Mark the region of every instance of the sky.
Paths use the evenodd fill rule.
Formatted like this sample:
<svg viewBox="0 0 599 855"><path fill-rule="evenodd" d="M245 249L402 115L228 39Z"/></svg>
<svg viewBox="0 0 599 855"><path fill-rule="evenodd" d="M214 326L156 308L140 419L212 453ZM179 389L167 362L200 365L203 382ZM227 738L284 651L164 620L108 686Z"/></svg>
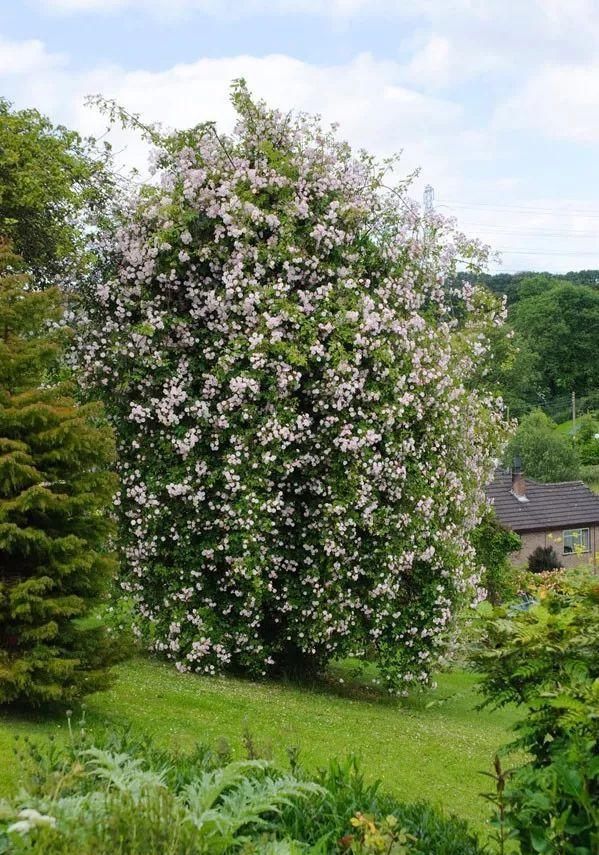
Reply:
<svg viewBox="0 0 599 855"><path fill-rule="evenodd" d="M58 122L96 136L106 130L106 118L85 104L85 96L99 93L167 128L184 127L209 119L230 130L233 118L227 94L231 80L243 75L255 94L281 109L295 108L321 114L325 123L338 122L340 136L383 157L402 150L401 171L421 170L410 191L419 200L427 183L434 187L434 206L457 219L462 230L489 243L502 259L494 271L545 270L557 273L599 266L599 0L117 0L0 0L0 93L19 107L36 107ZM123 167L135 165L143 172L148 152L138 140L117 134L112 140Z"/></svg>

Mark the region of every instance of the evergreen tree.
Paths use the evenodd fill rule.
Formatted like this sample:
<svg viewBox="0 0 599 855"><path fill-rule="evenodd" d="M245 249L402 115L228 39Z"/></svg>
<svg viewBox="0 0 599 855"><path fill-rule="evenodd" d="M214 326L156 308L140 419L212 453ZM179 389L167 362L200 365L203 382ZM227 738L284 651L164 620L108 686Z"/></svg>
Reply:
<svg viewBox="0 0 599 855"><path fill-rule="evenodd" d="M105 593L115 562L105 547L112 526L105 512L115 488L114 476L106 469L114 454L112 433L102 422L99 404L80 406L69 396L67 385L55 379L65 333L61 321L61 295L55 288L36 292L19 269L22 264L5 243L0 243L0 702L27 701L35 704L58 701L67 702L106 685L112 655L105 631L93 618L93 611Z"/></svg>

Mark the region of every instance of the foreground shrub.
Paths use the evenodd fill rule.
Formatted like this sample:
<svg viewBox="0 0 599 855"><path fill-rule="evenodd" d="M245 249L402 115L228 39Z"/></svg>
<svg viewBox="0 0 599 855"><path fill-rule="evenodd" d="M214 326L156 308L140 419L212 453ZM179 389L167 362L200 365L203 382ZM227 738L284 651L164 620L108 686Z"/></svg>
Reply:
<svg viewBox="0 0 599 855"><path fill-rule="evenodd" d="M482 687L489 704L498 705L514 702L524 707L526 712L518 725L519 737L515 745L527 752L531 759L511 773L501 798L507 827L519 843L523 854L542 853L549 855L590 855L599 851L599 645L599 584L595 578L564 593L551 592L529 610L511 612L499 608L488 620L484 647L478 652L477 663L483 677Z"/></svg>
<svg viewBox="0 0 599 855"><path fill-rule="evenodd" d="M158 142L161 184L138 198L89 295L89 323L81 339L80 360L89 384L104 395L119 436L125 586L135 597L142 627L155 648L174 660L180 670L311 671L335 657L372 653L390 684L425 682L457 603L462 601L476 573L467 534L476 522L497 439L498 406L483 390L488 332L501 319L492 297L467 285L452 287L459 258L478 264L482 253L435 215L423 222L403 190L385 191L386 166L352 152L308 117L283 115L251 100L243 86L236 87L233 100L240 118L233 137L220 137L210 123Z"/></svg>
<svg viewBox="0 0 599 855"><path fill-rule="evenodd" d="M406 805L379 791L378 784L366 784L356 761L333 762L313 780L294 763L291 772L285 772L265 760L255 759L232 762L227 752L218 754L200 746L189 756L174 757L147 742L109 733L94 746L86 735L73 734L73 742L66 749L32 744L21 754L25 770L24 788L17 798L0 806L0 852L36 855L114 855L197 855L240 851L248 855L351 852L360 853L392 852L419 855L482 855L483 849L464 821L446 817L426 803Z"/></svg>
<svg viewBox="0 0 599 855"><path fill-rule="evenodd" d="M552 570L541 572L528 573L524 577L524 584L523 588L526 594L542 600L549 592L572 595L583 586L591 585L596 577L595 569L590 565L579 565L573 568Z"/></svg>
<svg viewBox="0 0 599 855"><path fill-rule="evenodd" d="M56 290L35 291L19 270L20 261L0 243L0 482L0 703L24 700L33 703L67 701L106 685L108 665L114 656L102 626L92 620L94 611L106 591L116 564L105 548L111 528L106 512L116 485L106 467L113 461L114 447L111 430L102 425L98 405L77 406L64 384L53 383L52 378L60 351L60 330L51 324L61 318L60 296Z"/></svg>

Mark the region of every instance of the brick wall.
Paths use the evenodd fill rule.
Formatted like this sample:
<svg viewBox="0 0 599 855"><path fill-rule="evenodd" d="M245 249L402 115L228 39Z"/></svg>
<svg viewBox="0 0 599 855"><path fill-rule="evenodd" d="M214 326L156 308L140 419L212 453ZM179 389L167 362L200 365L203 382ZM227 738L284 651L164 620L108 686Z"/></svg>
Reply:
<svg viewBox="0 0 599 855"><path fill-rule="evenodd" d="M530 554L539 546L553 546L562 564L567 568L574 567L579 565L592 563L597 570L599 566L599 526L581 526L589 529L590 539L590 552L579 554L563 554L563 529L521 533L522 549L512 554L512 561L516 564L525 564Z"/></svg>

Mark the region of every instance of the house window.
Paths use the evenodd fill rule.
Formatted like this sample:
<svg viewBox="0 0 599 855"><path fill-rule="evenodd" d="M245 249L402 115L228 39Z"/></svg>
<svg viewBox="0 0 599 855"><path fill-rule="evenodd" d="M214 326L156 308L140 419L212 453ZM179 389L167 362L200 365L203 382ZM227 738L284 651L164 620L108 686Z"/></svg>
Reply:
<svg viewBox="0 0 599 855"><path fill-rule="evenodd" d="M588 553L590 550L590 532L588 528L583 528L579 529L564 530L563 535L563 554Z"/></svg>

